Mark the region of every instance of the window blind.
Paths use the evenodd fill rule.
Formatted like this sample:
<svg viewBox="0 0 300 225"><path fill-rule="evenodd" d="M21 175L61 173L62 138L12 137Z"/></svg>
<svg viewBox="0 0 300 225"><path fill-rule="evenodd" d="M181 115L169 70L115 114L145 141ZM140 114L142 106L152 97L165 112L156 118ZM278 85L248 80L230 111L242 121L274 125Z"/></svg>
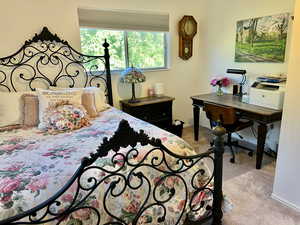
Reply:
<svg viewBox="0 0 300 225"><path fill-rule="evenodd" d="M133 30L152 31L169 32L169 14L157 14L145 12L127 11L111 11L105 10L83 9L78 9L79 21L80 26L85 27L121 30Z"/></svg>

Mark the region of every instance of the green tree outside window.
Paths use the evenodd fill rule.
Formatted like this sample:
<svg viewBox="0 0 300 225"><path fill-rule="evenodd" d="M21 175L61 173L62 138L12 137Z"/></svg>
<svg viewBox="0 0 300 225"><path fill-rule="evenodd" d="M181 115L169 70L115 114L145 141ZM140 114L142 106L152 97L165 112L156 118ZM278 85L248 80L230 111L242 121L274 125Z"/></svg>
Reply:
<svg viewBox="0 0 300 225"><path fill-rule="evenodd" d="M105 38L110 45L110 56L111 70L122 70L132 65L139 68L143 69L166 68L166 33L162 32L150 32L128 31L105 30L90 28L81 28L80 31L82 53L88 55L103 55L103 49L102 45ZM92 66L94 62L87 64L87 66ZM98 64L100 71L103 66Z"/></svg>

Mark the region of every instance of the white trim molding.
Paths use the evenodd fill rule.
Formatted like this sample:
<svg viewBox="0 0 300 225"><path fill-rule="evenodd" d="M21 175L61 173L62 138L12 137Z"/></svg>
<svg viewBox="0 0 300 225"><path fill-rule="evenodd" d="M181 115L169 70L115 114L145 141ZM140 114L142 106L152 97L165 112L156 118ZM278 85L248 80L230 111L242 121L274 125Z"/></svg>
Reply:
<svg viewBox="0 0 300 225"><path fill-rule="evenodd" d="M280 197L273 193L271 194L271 198L277 201L290 208L291 208L300 213L300 207Z"/></svg>

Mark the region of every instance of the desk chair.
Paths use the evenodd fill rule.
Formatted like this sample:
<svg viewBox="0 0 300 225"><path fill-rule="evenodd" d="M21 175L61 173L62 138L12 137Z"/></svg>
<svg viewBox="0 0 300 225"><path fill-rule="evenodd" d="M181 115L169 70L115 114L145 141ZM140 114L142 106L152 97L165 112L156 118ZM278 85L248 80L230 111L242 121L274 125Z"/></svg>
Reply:
<svg viewBox="0 0 300 225"><path fill-rule="evenodd" d="M233 146L242 148L248 151L249 151L249 156L252 156L253 152L249 149L243 146L240 146L237 141L232 141L232 133L234 133L249 127L253 126L253 121L246 120L242 120L238 117L234 108L210 103L211 104L204 104L204 109L203 109L206 113L207 117L210 121L211 128L212 128L214 123L218 123L226 129L227 137L227 141L224 146L228 146L230 149L232 154L232 158L230 160L231 163L235 163L235 153L233 149Z"/></svg>

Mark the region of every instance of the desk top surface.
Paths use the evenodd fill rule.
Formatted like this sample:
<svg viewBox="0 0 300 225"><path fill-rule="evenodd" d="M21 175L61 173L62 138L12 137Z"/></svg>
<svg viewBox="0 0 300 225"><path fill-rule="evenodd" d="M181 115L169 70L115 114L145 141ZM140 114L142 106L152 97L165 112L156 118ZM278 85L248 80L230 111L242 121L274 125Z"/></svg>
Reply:
<svg viewBox="0 0 300 225"><path fill-rule="evenodd" d="M217 96L216 93L211 93L209 94L205 94L193 96L191 97L193 100L197 100L205 102L213 103L226 106L232 107L237 109L254 113L266 116L270 116L276 114L281 114L283 110L276 110L251 104L241 102L238 96L235 96L231 94L225 94L221 96Z"/></svg>

